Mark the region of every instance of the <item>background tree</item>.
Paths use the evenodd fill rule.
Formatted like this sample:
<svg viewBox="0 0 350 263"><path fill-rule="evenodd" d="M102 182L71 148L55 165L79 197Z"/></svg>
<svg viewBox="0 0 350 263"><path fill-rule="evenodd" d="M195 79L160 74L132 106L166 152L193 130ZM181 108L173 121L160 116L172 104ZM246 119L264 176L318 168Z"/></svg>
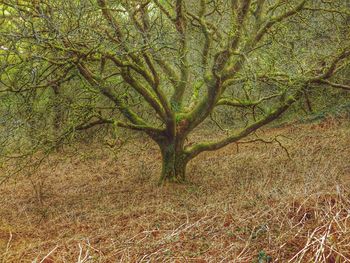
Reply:
<svg viewBox="0 0 350 263"><path fill-rule="evenodd" d="M313 88L321 86L343 90L350 90L344 71L348 69L350 52L349 33L349 7L344 1L298 0L289 1L277 0L218 0L212 1L168 0L120 1L97 0L55 1L48 0L32 1L2 0L2 18L5 24L0 30L2 51L1 92L9 96L13 94L32 95L31 113L35 105L41 105L42 115L33 119L50 120L55 130L60 130L61 135L40 139L46 144L50 141L56 144L75 131L88 129L100 125L110 125L145 133L159 145L163 164L161 180L184 181L187 163L202 152L216 150L238 141L277 119L297 101L308 95ZM222 131L206 142L187 143L186 138L210 118ZM219 114L224 114L227 121L221 126L215 118ZM57 99L68 98L65 103L57 104ZM51 103L47 98L49 94L53 94ZM45 124L36 130L46 130ZM66 124L59 127L58 122Z"/></svg>

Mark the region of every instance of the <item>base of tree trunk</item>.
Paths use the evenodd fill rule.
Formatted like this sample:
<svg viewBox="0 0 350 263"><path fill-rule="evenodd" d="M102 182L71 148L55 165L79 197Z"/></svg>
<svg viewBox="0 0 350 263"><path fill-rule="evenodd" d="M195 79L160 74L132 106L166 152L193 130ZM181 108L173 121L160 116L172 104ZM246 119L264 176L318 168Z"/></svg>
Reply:
<svg viewBox="0 0 350 263"><path fill-rule="evenodd" d="M178 164L175 166L170 163L163 163L162 176L161 174L160 182L162 183L166 182L181 183L185 182L186 176L185 177L186 165L184 164Z"/></svg>
<svg viewBox="0 0 350 263"><path fill-rule="evenodd" d="M162 154L162 173L160 179L160 183L169 182L181 183L185 182L186 174L186 168L187 162L185 159L184 154L180 151L176 151L172 145L166 145L168 146L162 148L161 150Z"/></svg>

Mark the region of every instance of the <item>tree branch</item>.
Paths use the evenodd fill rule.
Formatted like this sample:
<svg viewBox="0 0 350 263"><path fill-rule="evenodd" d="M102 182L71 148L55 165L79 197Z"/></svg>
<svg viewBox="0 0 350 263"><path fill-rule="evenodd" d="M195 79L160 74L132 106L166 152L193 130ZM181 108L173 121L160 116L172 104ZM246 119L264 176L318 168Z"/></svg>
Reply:
<svg viewBox="0 0 350 263"><path fill-rule="evenodd" d="M344 89L342 90L350 91L350 85L340 84L332 82L325 80L321 80L319 81L321 84L325 84L335 88Z"/></svg>
<svg viewBox="0 0 350 263"><path fill-rule="evenodd" d="M280 94L274 94L269 96L263 97L256 101L244 101L237 99L222 98L217 102L217 106L223 105L227 106L238 107L243 107L243 108L247 107L256 106L261 103L268 100L278 97L283 95L283 93L278 93Z"/></svg>
<svg viewBox="0 0 350 263"><path fill-rule="evenodd" d="M273 111L265 117L254 123L250 125L241 131L237 133L231 135L224 139L214 142L200 143L191 147L186 149L187 154L189 159L193 158L199 154L204 151L213 151L221 148L226 146L231 143L238 141L252 133L265 125L273 121L283 114L290 106L302 96L301 90L298 90L294 96L290 96L286 101Z"/></svg>

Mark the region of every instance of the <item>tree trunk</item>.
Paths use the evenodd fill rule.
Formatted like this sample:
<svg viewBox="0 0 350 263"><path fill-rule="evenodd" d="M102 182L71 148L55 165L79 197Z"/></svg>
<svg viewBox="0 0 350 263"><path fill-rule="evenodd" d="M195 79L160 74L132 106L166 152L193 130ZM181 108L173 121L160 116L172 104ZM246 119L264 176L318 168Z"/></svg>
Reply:
<svg viewBox="0 0 350 263"><path fill-rule="evenodd" d="M59 133L61 128L62 122L62 112L60 98L60 93L59 86L57 85L53 85L52 88L54 94L52 100L53 98L53 112L54 116L53 117L53 122L54 134L56 137Z"/></svg>
<svg viewBox="0 0 350 263"><path fill-rule="evenodd" d="M169 182L176 182L180 183L185 181L185 175L187 162L186 156L182 149L181 145L173 142L165 142L160 144L159 143L160 147L162 156L162 172L160 180L160 183Z"/></svg>

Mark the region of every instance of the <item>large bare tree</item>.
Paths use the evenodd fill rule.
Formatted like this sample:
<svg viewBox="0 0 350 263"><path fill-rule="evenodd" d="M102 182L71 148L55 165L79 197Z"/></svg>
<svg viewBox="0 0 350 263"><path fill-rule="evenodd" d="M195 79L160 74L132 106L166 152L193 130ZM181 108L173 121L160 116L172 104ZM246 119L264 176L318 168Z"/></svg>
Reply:
<svg viewBox="0 0 350 263"><path fill-rule="evenodd" d="M277 119L295 102L301 99L309 90L319 86L349 90L348 80L336 77L348 66L350 56L349 19L350 10L345 1L297 0L286 1L282 0L144 0L137 1L123 0L34 0L28 1L2 0L2 15L4 27L0 31L3 38L1 43L2 65L1 80L2 92L19 92L56 87L66 82L71 90L83 89L85 93L100 97L106 105L113 105L112 110L91 110L72 129L81 130L108 124L145 133L159 145L163 164L161 180L184 181L187 163L202 152L217 150L250 135L263 126ZM206 142L187 143L186 139L201 123L223 112L233 126L222 128L226 131Z"/></svg>

